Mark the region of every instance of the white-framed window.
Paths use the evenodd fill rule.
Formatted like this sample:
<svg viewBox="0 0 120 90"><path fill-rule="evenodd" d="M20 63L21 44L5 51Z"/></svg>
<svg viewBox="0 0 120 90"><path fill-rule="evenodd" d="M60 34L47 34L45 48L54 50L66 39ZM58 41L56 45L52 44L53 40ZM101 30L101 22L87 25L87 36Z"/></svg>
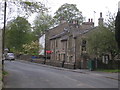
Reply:
<svg viewBox="0 0 120 90"><path fill-rule="evenodd" d="M106 64L108 64L109 60L109 55L105 55L103 56L102 57L102 62Z"/></svg>

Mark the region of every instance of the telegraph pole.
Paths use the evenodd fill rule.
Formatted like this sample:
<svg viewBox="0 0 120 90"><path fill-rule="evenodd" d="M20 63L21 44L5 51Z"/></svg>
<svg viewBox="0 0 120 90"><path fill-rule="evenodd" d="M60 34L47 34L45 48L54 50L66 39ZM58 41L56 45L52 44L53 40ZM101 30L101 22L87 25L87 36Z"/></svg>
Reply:
<svg viewBox="0 0 120 90"><path fill-rule="evenodd" d="M5 44L5 35L6 23L6 10L7 4L5 0L4 7L4 21L3 34L3 52L4 54L4 50L5 46L4 48Z"/></svg>
<svg viewBox="0 0 120 90"><path fill-rule="evenodd" d="M45 56L43 64L44 63L45 65L47 58L46 47L47 46L46 41L46 33L47 33L45 29L45 43L44 54L44 58Z"/></svg>
<svg viewBox="0 0 120 90"><path fill-rule="evenodd" d="M3 61L4 55L3 57L4 53L5 43L5 35L6 23L6 9L7 5L6 0L5 0L4 5L4 25L2 33L2 70L4 70L4 65L3 67L4 63L4 59Z"/></svg>

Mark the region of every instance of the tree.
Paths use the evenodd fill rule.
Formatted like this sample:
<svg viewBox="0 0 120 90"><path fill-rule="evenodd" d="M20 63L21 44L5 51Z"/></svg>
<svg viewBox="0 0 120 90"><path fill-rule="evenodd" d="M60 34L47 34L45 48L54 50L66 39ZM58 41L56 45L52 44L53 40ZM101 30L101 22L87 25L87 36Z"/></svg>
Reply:
<svg viewBox="0 0 120 90"><path fill-rule="evenodd" d="M38 44L40 43L37 41L33 41L29 44L25 44L22 46L24 50L22 51L26 54L35 55L39 55L39 50L43 49L42 48L42 46Z"/></svg>
<svg viewBox="0 0 120 90"><path fill-rule="evenodd" d="M108 18L108 20L107 18L105 25L106 23L106 26L110 31L115 32L115 12L113 15L112 13L108 11L108 16L107 14Z"/></svg>
<svg viewBox="0 0 120 90"><path fill-rule="evenodd" d="M6 38L5 36L6 47L9 48L14 51L14 50L19 52L20 51L24 50L22 48L22 46L23 44L28 43L31 41L30 35L31 31L30 26L31 28L31 26L28 21L24 18L20 17L18 17L15 19L10 23L9 24L6 31Z"/></svg>
<svg viewBox="0 0 120 90"><path fill-rule="evenodd" d="M103 54L111 54L112 61L113 59L114 61L114 57L118 54L117 44L115 40L115 36L114 32L111 32L108 28L104 27L99 27L98 29L91 33L88 37L88 41L89 51L88 49L89 53L91 53L96 56L96 55L100 55L99 56Z"/></svg>
<svg viewBox="0 0 120 90"><path fill-rule="evenodd" d="M37 17L35 18L34 23L34 32L36 36L37 34L38 38L44 34L45 33L45 29L46 30L53 26L53 21L52 16L51 16L46 13L39 13Z"/></svg>
<svg viewBox="0 0 120 90"><path fill-rule="evenodd" d="M60 22L61 18L65 18L63 19L69 22L72 20L78 20L80 24L82 21L83 23L83 19L82 12L79 11L79 8L78 10L75 4L68 4L67 3L63 4L55 13L55 16L54 17L57 21L58 25Z"/></svg>
<svg viewBox="0 0 120 90"><path fill-rule="evenodd" d="M115 22L115 37L119 48L120 50L120 11L118 11Z"/></svg>
<svg viewBox="0 0 120 90"><path fill-rule="evenodd" d="M22 10L26 12L27 15L31 15L29 14L36 12L38 13L43 12L48 10L45 6L45 5L40 2L35 2L23 1L21 0L21 2L16 2L18 3L14 2L16 6L17 4L18 8L22 8Z"/></svg>
<svg viewBox="0 0 120 90"><path fill-rule="evenodd" d="M7 14L6 15L7 21L9 21L16 18L17 16L28 17L33 13L44 12L46 12L48 10L45 6L45 5L40 2L33 2L20 0L18 1L13 1L13 2L10 0L8 0L6 1L7 5ZM0 17L1 15L0 20L4 21L3 20L3 18L4 12L3 14L4 10L4 1L0 1L0 9L1 7L0 12Z"/></svg>

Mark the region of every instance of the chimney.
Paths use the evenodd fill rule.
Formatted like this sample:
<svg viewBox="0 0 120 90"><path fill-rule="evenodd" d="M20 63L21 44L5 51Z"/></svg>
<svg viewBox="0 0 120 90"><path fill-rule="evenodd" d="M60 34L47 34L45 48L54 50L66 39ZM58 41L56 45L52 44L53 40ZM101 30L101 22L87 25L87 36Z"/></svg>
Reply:
<svg viewBox="0 0 120 90"><path fill-rule="evenodd" d="M78 28L79 26L79 21L77 20L73 20L72 23L75 28Z"/></svg>
<svg viewBox="0 0 120 90"><path fill-rule="evenodd" d="M102 12L100 12L100 18L102 18Z"/></svg>
<svg viewBox="0 0 120 90"><path fill-rule="evenodd" d="M100 12L100 18L98 20L98 24L99 26L103 26L103 21L104 19L102 17L102 12Z"/></svg>
<svg viewBox="0 0 120 90"><path fill-rule="evenodd" d="M90 22L90 18L89 17L88 22Z"/></svg>
<svg viewBox="0 0 120 90"><path fill-rule="evenodd" d="M93 22L93 19L91 19L91 22Z"/></svg>
<svg viewBox="0 0 120 90"><path fill-rule="evenodd" d="M92 18L90 18L89 17L88 22L83 22L81 26L83 30L84 29L85 30L86 29L90 29L94 27L94 23Z"/></svg>

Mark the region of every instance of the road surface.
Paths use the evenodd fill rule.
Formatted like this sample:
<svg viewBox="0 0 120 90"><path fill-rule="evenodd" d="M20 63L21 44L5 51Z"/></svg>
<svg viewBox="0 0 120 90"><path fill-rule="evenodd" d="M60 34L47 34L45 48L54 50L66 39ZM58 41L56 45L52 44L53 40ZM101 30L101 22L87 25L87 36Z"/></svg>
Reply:
<svg viewBox="0 0 120 90"><path fill-rule="evenodd" d="M19 61L15 61L9 62L11 61L5 61L5 65L4 66L6 72L7 70L8 74L4 80L5 88L118 88L118 81L113 79L107 78L95 73L91 74L87 73L80 73L74 72L67 70L61 70L49 67L50 66L44 65L28 62Z"/></svg>

